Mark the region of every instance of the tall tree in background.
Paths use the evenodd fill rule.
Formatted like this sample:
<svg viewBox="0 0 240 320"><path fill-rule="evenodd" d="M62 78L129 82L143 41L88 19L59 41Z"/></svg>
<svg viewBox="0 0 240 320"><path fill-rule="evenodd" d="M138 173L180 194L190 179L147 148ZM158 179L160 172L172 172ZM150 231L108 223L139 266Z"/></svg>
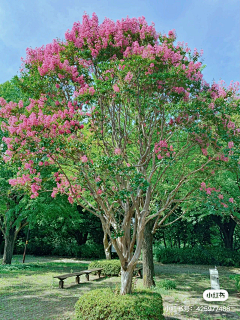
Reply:
<svg viewBox="0 0 240 320"><path fill-rule="evenodd" d="M22 228L28 224L27 217L27 213L25 209L26 205L26 198L22 192L13 191L11 187L8 183L9 174L9 170L7 170L0 164L1 175L0 182L0 230L3 234L4 238L4 243L3 264L11 264L13 254L14 244L18 234Z"/></svg>
<svg viewBox="0 0 240 320"><path fill-rule="evenodd" d="M27 205L27 198L23 192L14 190L9 184L8 181L17 171L17 166L8 167L10 166L4 162L2 157L6 150L6 146L1 142L0 147L0 151L1 155L0 160L0 230L4 237L4 241L3 264L11 264L13 254L14 246L17 236L22 228L23 228L28 224L27 215L28 213L25 209ZM2 97L8 102L12 101L17 102L23 97L20 88L11 81L7 81L0 85L0 97ZM3 136L2 130L0 133L1 141Z"/></svg>
<svg viewBox="0 0 240 320"><path fill-rule="evenodd" d="M31 99L29 106L22 103L7 103L1 99L1 115L6 118L1 127L8 132L9 136L5 141L8 147L4 160L10 163L21 160L21 168L16 178L10 180L10 184L23 186L31 192L31 198L38 197L40 190L44 189L43 182L48 179L55 183L52 193L53 198L59 193L67 193L70 204L76 202L80 206L96 215L101 221L103 229L111 239L121 262L121 294L131 293L132 273L141 253L145 227L154 218L153 230L167 219L181 203L187 201L200 186L204 187L207 172L209 177L220 161L228 161L232 154L228 152L235 145L239 145L239 135L230 116L239 109L239 101L235 96L237 88L231 84L228 89L216 84L210 86L202 80L201 64L198 60L199 55L195 50L192 55L186 45L179 43L174 46L175 32L171 30L167 36L157 35L153 25L149 26L144 18L123 19L115 23L107 18L100 26L97 17L94 13L93 18L83 15L83 23L75 23L72 30L65 33L65 41L55 40L44 48L28 49L21 81L37 81L43 93L38 99ZM47 174L44 168L52 168Z"/></svg>

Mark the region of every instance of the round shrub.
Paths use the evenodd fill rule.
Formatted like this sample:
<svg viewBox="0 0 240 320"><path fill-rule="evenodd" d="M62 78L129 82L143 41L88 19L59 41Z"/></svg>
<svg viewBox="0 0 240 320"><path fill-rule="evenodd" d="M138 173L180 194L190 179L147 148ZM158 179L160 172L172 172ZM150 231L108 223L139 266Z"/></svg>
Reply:
<svg viewBox="0 0 240 320"><path fill-rule="evenodd" d="M83 295L78 301L75 306L76 316L76 320L150 320L163 320L163 308L161 294L150 291L137 291L130 295L124 295L124 296L116 294L109 288L93 290Z"/></svg>
<svg viewBox="0 0 240 320"><path fill-rule="evenodd" d="M88 269L99 268L103 268L102 273L103 274L107 276L112 276L119 275L121 268L120 260L115 260L111 259L113 260L103 260L93 261L88 265Z"/></svg>

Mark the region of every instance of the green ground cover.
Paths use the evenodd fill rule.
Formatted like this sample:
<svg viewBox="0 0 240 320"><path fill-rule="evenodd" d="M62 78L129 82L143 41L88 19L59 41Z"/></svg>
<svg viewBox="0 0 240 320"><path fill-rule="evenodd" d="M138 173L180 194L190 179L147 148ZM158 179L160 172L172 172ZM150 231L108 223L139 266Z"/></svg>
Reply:
<svg viewBox="0 0 240 320"><path fill-rule="evenodd" d="M35 257L27 256L25 264L21 263L21 256L14 256L12 267L0 266L0 320L74 320L74 306L81 295L90 290L110 287L116 290L120 285L120 277L110 277L98 279L98 276L90 275L90 282L86 281L85 276L81 276L81 284L76 286L74 277L65 280L65 289L62 290L58 288L58 279L54 279L53 276L64 273L74 272L80 270L86 269L90 261L86 261L74 259L54 257ZM229 319L231 320L240 319L240 297L237 292L234 280L229 278L229 275L240 274L240 268L224 267L219 267L220 287L229 291L229 300L217 304L213 303L208 303L202 299L202 292L210 288L209 273L209 266L183 265L172 264L164 265L156 262L155 266L157 286L155 290L161 294L163 299L164 315L166 320L173 320L200 319L204 320L215 319ZM166 280L170 280L176 284L176 289L165 289L163 283L167 283ZM142 280L138 278L134 280L134 286L139 289L142 288ZM215 308L214 312L206 311L210 306Z"/></svg>

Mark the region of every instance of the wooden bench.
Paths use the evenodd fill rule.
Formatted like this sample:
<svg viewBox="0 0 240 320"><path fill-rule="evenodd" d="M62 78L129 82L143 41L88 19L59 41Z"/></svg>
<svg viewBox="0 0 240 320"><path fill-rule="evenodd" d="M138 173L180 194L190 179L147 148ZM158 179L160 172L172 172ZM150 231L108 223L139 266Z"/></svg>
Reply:
<svg viewBox="0 0 240 320"><path fill-rule="evenodd" d="M95 269L82 270L82 271L66 274L61 275L53 277L59 279L59 288L63 289L64 284L64 280L70 277L75 277L77 278L75 280L78 285L80 282L80 276L84 274L85 274L87 281L89 281L89 274L93 272L97 272L97 273L100 279L100 275L103 268L93 268Z"/></svg>

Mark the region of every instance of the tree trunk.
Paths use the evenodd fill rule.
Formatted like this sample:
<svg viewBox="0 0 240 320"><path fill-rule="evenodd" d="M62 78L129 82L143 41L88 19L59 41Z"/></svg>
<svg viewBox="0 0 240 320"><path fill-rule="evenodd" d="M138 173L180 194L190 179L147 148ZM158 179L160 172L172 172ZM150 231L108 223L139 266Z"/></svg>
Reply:
<svg viewBox="0 0 240 320"><path fill-rule="evenodd" d="M154 224L154 220L150 220L145 226L143 243L142 248L143 269L143 283L144 287L151 288L149 287L155 286L154 277L154 272L153 251L153 235L151 232Z"/></svg>
<svg viewBox="0 0 240 320"><path fill-rule="evenodd" d="M11 264L13 253L15 238L15 232L14 228L10 228L6 233L4 236L5 243L4 247L3 262L1 263L6 264Z"/></svg>
<svg viewBox="0 0 240 320"><path fill-rule="evenodd" d="M107 260L111 260L111 242L108 241L108 237L106 232L104 232L104 236L103 240L104 248L105 255Z"/></svg>
<svg viewBox="0 0 240 320"><path fill-rule="evenodd" d="M163 233L163 239L165 248L167 248L165 237L164 232Z"/></svg>
<svg viewBox="0 0 240 320"><path fill-rule="evenodd" d="M224 244L225 248L233 250L233 240L234 232L236 225L236 221L235 221L231 218L229 218L229 221L222 221L221 217L217 216L213 216L212 218L219 227L220 231Z"/></svg>
<svg viewBox="0 0 240 320"><path fill-rule="evenodd" d="M121 295L130 294L131 294L132 290L132 283L133 273L133 269L129 269L125 270L121 267Z"/></svg>

